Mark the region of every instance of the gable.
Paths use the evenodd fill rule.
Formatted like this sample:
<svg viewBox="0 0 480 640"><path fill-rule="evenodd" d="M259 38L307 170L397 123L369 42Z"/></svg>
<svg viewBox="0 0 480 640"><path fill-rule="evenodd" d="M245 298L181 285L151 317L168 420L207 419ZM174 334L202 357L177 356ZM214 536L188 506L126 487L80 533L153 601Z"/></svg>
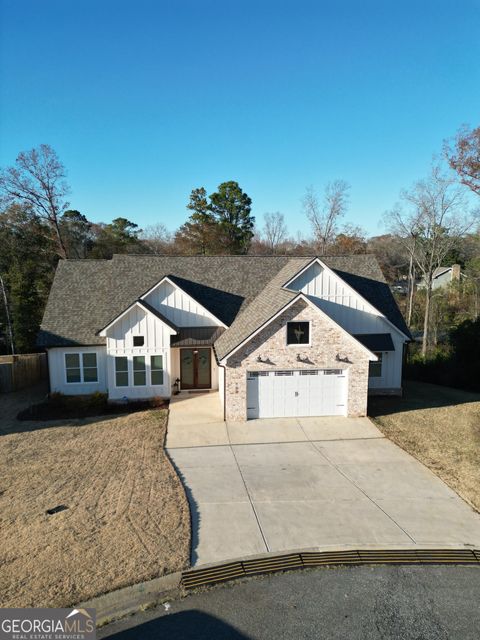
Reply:
<svg viewBox="0 0 480 640"><path fill-rule="evenodd" d="M230 366L238 366L243 359L257 352L261 354L263 348L269 346L274 348L278 352L288 353L290 357L296 357L296 350L300 349L304 357L308 357L309 350L316 347L329 345L338 351L338 345L342 343L342 349L338 353L338 357L344 357L353 352L362 357L372 361L377 360L377 356L373 353L362 343L346 331L331 318L308 300L302 293L294 298L277 313L228 354L223 359ZM309 345L301 345L296 349L295 345L287 345L286 336L286 324L292 320L307 321L311 324ZM327 334L329 339L324 339Z"/></svg>
<svg viewBox="0 0 480 640"><path fill-rule="evenodd" d="M325 268L320 262L315 261L286 285L289 288L303 293L310 297L328 301L332 303L375 315L380 315L379 311L363 299L359 293L351 287L334 272ZM333 310L334 306L329 307Z"/></svg>
<svg viewBox="0 0 480 640"><path fill-rule="evenodd" d="M156 309L177 326L182 327L190 327L221 326L226 327L226 325L184 290L170 278L166 277L140 298Z"/></svg>
<svg viewBox="0 0 480 640"><path fill-rule="evenodd" d="M107 340L107 348L110 350L128 350L134 348L133 339L136 335L144 338L143 349L147 349L151 346L162 347L168 347L170 344L170 337L176 334L176 330L168 323L148 308L139 302L135 303L102 331L102 335L106 336Z"/></svg>
<svg viewBox="0 0 480 640"><path fill-rule="evenodd" d="M388 329L387 325L392 325L408 339L410 335L388 286L384 281L372 280L363 276L342 272L322 263L323 259L316 259L294 278L284 285L290 289L303 292L316 303L315 304L347 330L352 333L382 332Z"/></svg>

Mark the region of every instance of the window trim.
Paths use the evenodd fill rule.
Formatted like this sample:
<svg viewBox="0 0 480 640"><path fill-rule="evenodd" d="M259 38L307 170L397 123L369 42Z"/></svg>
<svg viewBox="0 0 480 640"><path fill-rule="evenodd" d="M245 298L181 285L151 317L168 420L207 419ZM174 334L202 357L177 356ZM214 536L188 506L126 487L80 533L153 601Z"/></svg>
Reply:
<svg viewBox="0 0 480 640"><path fill-rule="evenodd" d="M297 348L310 347L311 345L311 320L301 320L295 321L291 321L287 321L285 327L285 343L287 347L293 347ZM308 342L304 343L288 343L288 325L293 324L299 324L303 323L308 325Z"/></svg>
<svg viewBox="0 0 480 640"><path fill-rule="evenodd" d="M383 352L374 352L378 359L377 361L370 361L369 366L369 379L372 378L379 379L377 378L382 378L383 374ZM379 366L380 372L379 374L371 375L371 370L373 366Z"/></svg>
<svg viewBox="0 0 480 640"><path fill-rule="evenodd" d="M64 363L64 377L66 385L99 385L99 368L98 353L95 351L76 351L72 352L68 351L69 352L64 352L63 365ZM84 368L91 369L95 368L97 373L97 381L84 381L84 372L83 355L85 354L90 354L95 356L96 367L86 367ZM80 372L80 381L76 382L68 381L67 376L67 369L76 369L79 368ZM78 355L79 359L79 367L67 367L66 360L66 355Z"/></svg>

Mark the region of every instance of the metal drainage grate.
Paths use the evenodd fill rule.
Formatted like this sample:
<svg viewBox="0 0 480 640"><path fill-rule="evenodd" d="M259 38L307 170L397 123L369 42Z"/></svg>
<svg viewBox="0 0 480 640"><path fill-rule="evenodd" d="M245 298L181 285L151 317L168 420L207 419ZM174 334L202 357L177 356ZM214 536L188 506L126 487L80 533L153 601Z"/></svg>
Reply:
<svg viewBox="0 0 480 640"><path fill-rule="evenodd" d="M59 505L55 507L47 510L46 509L46 514L51 515L61 512L68 509L68 506L64 505Z"/></svg>
<svg viewBox="0 0 480 640"><path fill-rule="evenodd" d="M266 557L262 558L228 563L203 569L193 569L183 573L181 583L186 590L249 576L265 574L294 569L325 566L346 565L399 564L480 564L480 550L458 549L435 550L393 550L389 551L375 550L360 550L329 552L305 552Z"/></svg>

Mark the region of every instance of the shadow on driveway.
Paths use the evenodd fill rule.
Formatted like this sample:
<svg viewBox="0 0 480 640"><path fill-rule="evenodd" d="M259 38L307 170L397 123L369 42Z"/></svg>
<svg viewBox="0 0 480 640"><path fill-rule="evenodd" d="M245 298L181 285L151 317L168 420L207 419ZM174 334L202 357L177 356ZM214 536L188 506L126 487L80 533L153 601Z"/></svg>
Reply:
<svg viewBox="0 0 480 640"><path fill-rule="evenodd" d="M190 610L163 616L135 627L122 631L110 636L111 640L156 640L160 639L195 640L210 640L214 639L231 640L248 640L249 636L239 632L234 627L214 616L197 610Z"/></svg>

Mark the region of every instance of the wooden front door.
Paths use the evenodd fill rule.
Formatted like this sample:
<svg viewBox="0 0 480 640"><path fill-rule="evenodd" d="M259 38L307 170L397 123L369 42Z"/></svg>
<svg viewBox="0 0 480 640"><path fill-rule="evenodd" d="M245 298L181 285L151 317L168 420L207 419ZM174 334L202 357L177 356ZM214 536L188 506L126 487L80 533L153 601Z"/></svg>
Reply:
<svg viewBox="0 0 480 640"><path fill-rule="evenodd" d="M180 369L181 389L209 389L211 386L211 351L209 348L187 349L181 349L180 358L181 365Z"/></svg>

